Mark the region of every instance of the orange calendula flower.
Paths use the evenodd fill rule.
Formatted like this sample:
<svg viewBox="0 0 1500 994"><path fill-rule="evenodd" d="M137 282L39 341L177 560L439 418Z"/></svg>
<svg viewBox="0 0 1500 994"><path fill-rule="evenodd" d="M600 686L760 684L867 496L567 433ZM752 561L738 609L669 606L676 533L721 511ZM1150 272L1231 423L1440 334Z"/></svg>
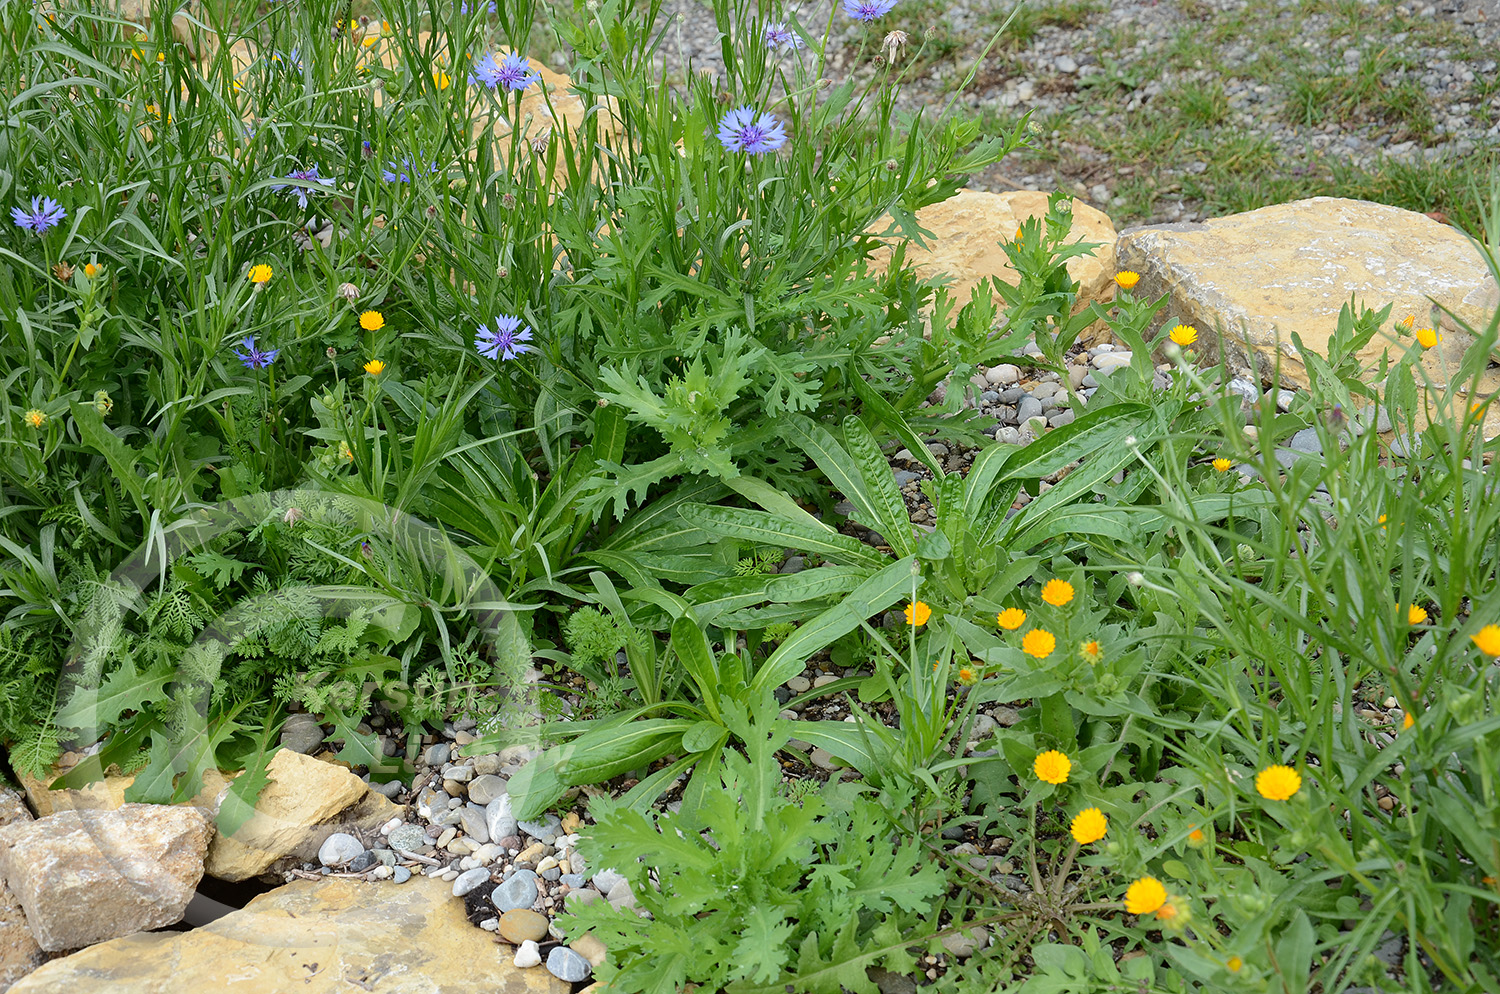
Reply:
<svg viewBox="0 0 1500 994"><path fill-rule="evenodd" d="M364 330L371 331L375 331L381 329L385 323L382 313L374 310L369 310L362 313L359 318L359 324Z"/></svg>
<svg viewBox="0 0 1500 994"><path fill-rule="evenodd" d="M1018 225L1013 240L1020 240L1023 235L1023 227Z"/></svg>
<svg viewBox="0 0 1500 994"><path fill-rule="evenodd" d="M1181 347L1188 347L1195 343L1198 336L1196 328L1190 325L1179 324L1172 329L1169 334L1170 341Z"/></svg>
<svg viewBox="0 0 1500 994"><path fill-rule="evenodd" d="M1408 711L1403 714L1402 725L1404 730L1410 729L1414 726L1415 722L1414 718L1410 711Z"/></svg>
<svg viewBox="0 0 1500 994"><path fill-rule="evenodd" d="M1026 621L1026 615L1024 611L1011 607L1000 612L997 616L997 621L1000 627L1010 631L1018 629Z"/></svg>
<svg viewBox="0 0 1500 994"><path fill-rule="evenodd" d="M1256 779L1256 790L1264 798L1275 801L1284 801L1295 795L1300 788L1302 780L1300 774L1288 766L1277 764L1259 772Z"/></svg>
<svg viewBox="0 0 1500 994"><path fill-rule="evenodd" d="M1043 600L1050 605L1060 607L1069 603L1074 598L1074 590L1071 584L1058 579L1051 579L1044 585L1041 596Z"/></svg>
<svg viewBox="0 0 1500 994"><path fill-rule="evenodd" d="M926 624L931 615L931 608L923 602L917 601L910 604L903 610L908 625L919 627Z"/></svg>
<svg viewBox="0 0 1500 994"><path fill-rule="evenodd" d="M958 680L960 684L967 686L973 685L978 679L976 671L969 667L961 667L958 672Z"/></svg>
<svg viewBox="0 0 1500 994"><path fill-rule="evenodd" d="M1195 824L1191 824L1187 837L1189 844L1195 848L1202 846L1206 841L1206 836L1202 829Z"/></svg>
<svg viewBox="0 0 1500 994"><path fill-rule="evenodd" d="M373 359L364 364L364 369L366 373L372 376L379 376L387 366L382 360L377 359Z"/></svg>
<svg viewBox="0 0 1500 994"><path fill-rule="evenodd" d="M1082 846L1104 839L1108 829L1108 819L1098 807L1090 807L1078 813L1071 822L1070 831L1076 842Z"/></svg>
<svg viewBox="0 0 1500 994"><path fill-rule="evenodd" d="M1493 624L1485 625L1478 633L1471 636L1473 642L1483 654L1493 657L1500 656L1500 628Z"/></svg>
<svg viewBox="0 0 1500 994"><path fill-rule="evenodd" d="M1056 638L1050 633L1041 629L1033 629L1022 638L1022 650L1038 659L1043 659L1052 653L1056 646Z"/></svg>
<svg viewBox="0 0 1500 994"><path fill-rule="evenodd" d="M1212 465L1215 470L1220 473L1228 472L1232 465L1232 460L1221 456L1214 459Z"/></svg>
<svg viewBox="0 0 1500 994"><path fill-rule="evenodd" d="M1416 331L1415 336L1418 343L1425 349L1433 348L1441 339L1434 329L1430 328L1421 328Z"/></svg>
<svg viewBox="0 0 1500 994"><path fill-rule="evenodd" d="M1408 315L1399 322L1397 326L1404 331L1410 331L1414 324L1415 319L1414 315Z"/></svg>
<svg viewBox="0 0 1500 994"><path fill-rule="evenodd" d="M1115 277L1115 282L1123 289L1131 289L1137 284L1140 278L1139 274L1133 271L1119 271Z"/></svg>
<svg viewBox="0 0 1500 994"><path fill-rule="evenodd" d="M29 409L23 416L24 422L34 429L39 429L45 424L47 417L45 413L38 409Z"/></svg>
<svg viewBox="0 0 1500 994"><path fill-rule="evenodd" d="M1156 912L1167 902L1167 893L1163 884L1154 877L1147 876L1139 879L1132 883L1127 890L1125 898L1126 911L1131 914L1142 915Z"/></svg>
<svg viewBox="0 0 1500 994"><path fill-rule="evenodd" d="M1034 761L1034 771L1038 778L1050 784L1059 785L1067 781L1072 764L1066 754L1056 750L1049 750L1039 754Z"/></svg>
<svg viewBox="0 0 1500 994"><path fill-rule="evenodd" d="M1408 607L1407 614L1408 624L1413 626L1425 623L1428 619L1428 613L1422 606L1413 604Z"/></svg>
<svg viewBox="0 0 1500 994"><path fill-rule="evenodd" d="M101 267L93 263L87 263L83 268L84 275L88 278L92 279L99 275L101 271Z"/></svg>
<svg viewBox="0 0 1500 994"><path fill-rule="evenodd" d="M1156 910L1156 918L1163 923L1173 923L1181 916L1182 910L1175 901L1169 898Z"/></svg>
<svg viewBox="0 0 1500 994"><path fill-rule="evenodd" d="M1239 972L1243 967L1243 961L1241 957L1237 956L1231 956L1225 963L1226 968L1233 973Z"/></svg>
<svg viewBox="0 0 1500 994"><path fill-rule="evenodd" d="M273 270L271 266L267 264L258 264L251 267L246 275L249 281L255 284L263 284L269 281L273 275Z"/></svg>
<svg viewBox="0 0 1500 994"><path fill-rule="evenodd" d="M440 90L445 90L451 85L452 79L449 74L440 70L434 70L433 75L434 85Z"/></svg>
<svg viewBox="0 0 1500 994"><path fill-rule="evenodd" d="M1082 656L1092 664L1097 664L1102 657L1102 646L1098 640L1094 639L1082 643L1079 647L1079 651Z"/></svg>
<svg viewBox="0 0 1500 994"><path fill-rule="evenodd" d="M1378 516L1377 522L1383 530L1387 528L1387 515L1382 514Z"/></svg>

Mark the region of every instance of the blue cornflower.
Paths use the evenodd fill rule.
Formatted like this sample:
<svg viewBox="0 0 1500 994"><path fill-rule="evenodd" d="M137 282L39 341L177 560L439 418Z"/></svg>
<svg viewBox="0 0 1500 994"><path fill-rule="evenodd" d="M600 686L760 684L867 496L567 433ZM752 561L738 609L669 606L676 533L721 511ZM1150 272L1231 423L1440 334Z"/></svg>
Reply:
<svg viewBox="0 0 1500 994"><path fill-rule="evenodd" d="M413 174L420 170L413 166L411 158L403 157L399 165L392 161L388 161L386 168L382 170L382 177L385 182L392 183L410 183ZM437 173L438 167L434 161L427 166L426 173Z"/></svg>
<svg viewBox="0 0 1500 994"><path fill-rule="evenodd" d="M774 22L766 24L763 34L763 41L767 48L773 50L793 51L801 48L805 45L803 39L787 26L786 22Z"/></svg>
<svg viewBox="0 0 1500 994"><path fill-rule="evenodd" d="M525 57L511 52L498 61L493 54L487 54L474 62L469 78L470 83L478 83L493 89L502 86L509 91L521 91L540 80L540 74L530 72L530 63Z"/></svg>
<svg viewBox="0 0 1500 994"><path fill-rule="evenodd" d="M849 16L865 22L871 22L890 12L896 4L898 0L843 0L842 4L844 12Z"/></svg>
<svg viewBox="0 0 1500 994"><path fill-rule="evenodd" d="M785 144L787 137L782 125L774 116L768 113L762 113L757 117L754 108L746 106L728 112L719 123L718 138L727 150L752 154L761 154L773 151Z"/></svg>
<svg viewBox="0 0 1500 994"><path fill-rule="evenodd" d="M530 341L532 336L529 327L519 331L521 323L519 318L507 315L496 317L494 330L483 325L476 330L475 346L481 355L490 359L510 360L532 350L531 346L523 343Z"/></svg>
<svg viewBox="0 0 1500 994"><path fill-rule="evenodd" d="M329 187L334 187L335 179L319 177L319 167L315 164L304 170L295 170L285 177L285 179L316 183ZM270 187L274 191L280 191L291 190L293 195L297 197L300 208L305 210L308 206L308 198L310 193L321 192L301 186L294 186L290 184L277 184Z"/></svg>
<svg viewBox="0 0 1500 994"><path fill-rule="evenodd" d="M280 63L286 68L300 71L304 69L299 47L293 47L288 54L276 51L271 54L271 62Z"/></svg>
<svg viewBox="0 0 1500 994"><path fill-rule="evenodd" d="M460 3L460 14L466 15L471 12L471 5L467 2ZM489 0L487 7L490 13L497 13L497 5L495 0Z"/></svg>
<svg viewBox="0 0 1500 994"><path fill-rule="evenodd" d="M28 230L37 235L45 234L49 229L59 224L66 216L66 210L56 201L50 197L35 196L32 200L30 212L21 207L13 207L11 212L14 222L17 226Z"/></svg>
<svg viewBox="0 0 1500 994"><path fill-rule="evenodd" d="M244 351L236 350L235 355L247 369L256 370L267 368L273 364L279 354L279 349L260 350L256 348L254 335L242 339L241 346Z"/></svg>

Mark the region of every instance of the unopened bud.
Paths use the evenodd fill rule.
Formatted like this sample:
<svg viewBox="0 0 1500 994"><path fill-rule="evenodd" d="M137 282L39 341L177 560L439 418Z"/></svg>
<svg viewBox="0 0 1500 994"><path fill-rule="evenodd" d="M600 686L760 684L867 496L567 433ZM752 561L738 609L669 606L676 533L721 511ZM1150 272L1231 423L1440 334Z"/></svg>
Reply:
<svg viewBox="0 0 1500 994"><path fill-rule="evenodd" d="M899 164L897 160L893 159L889 159L884 163L884 168L889 172L896 172L899 168Z"/></svg>
<svg viewBox="0 0 1500 994"><path fill-rule="evenodd" d="M329 360L335 360L338 354L336 348L332 346L328 346L325 352L326 355Z"/></svg>
<svg viewBox="0 0 1500 994"><path fill-rule="evenodd" d="M434 219L438 212L437 205L433 204L428 206L425 210L426 215L428 219Z"/></svg>
<svg viewBox="0 0 1500 994"><path fill-rule="evenodd" d="M497 268L497 278L503 280L509 277L509 272L508 267L502 265Z"/></svg>
<svg viewBox="0 0 1500 994"><path fill-rule="evenodd" d="M512 193L505 193L501 199L501 206L506 209L513 209L516 205L516 199Z"/></svg>

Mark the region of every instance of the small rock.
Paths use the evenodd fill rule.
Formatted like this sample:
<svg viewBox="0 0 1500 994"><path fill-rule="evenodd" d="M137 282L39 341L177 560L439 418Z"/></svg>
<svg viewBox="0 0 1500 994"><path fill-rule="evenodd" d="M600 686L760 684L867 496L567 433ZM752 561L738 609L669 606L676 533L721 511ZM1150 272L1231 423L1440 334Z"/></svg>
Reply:
<svg viewBox="0 0 1500 994"><path fill-rule="evenodd" d="M810 760L813 765L821 769L830 771L836 769L839 765L832 755L825 749L819 747L812 750L810 756Z"/></svg>
<svg viewBox="0 0 1500 994"><path fill-rule="evenodd" d="M364 845L356 838L345 833L333 833L323 842L318 851L319 862L324 866L334 866L348 863L365 851Z"/></svg>
<svg viewBox="0 0 1500 994"><path fill-rule="evenodd" d="M505 780L492 774L482 774L474 778L470 783L468 789L469 801L482 807L487 805L496 798L507 792L507 784Z"/></svg>
<svg viewBox="0 0 1500 994"><path fill-rule="evenodd" d="M525 969L540 965L542 961L537 941L527 940L521 943L516 952L513 961L514 966Z"/></svg>
<svg viewBox="0 0 1500 994"><path fill-rule="evenodd" d="M569 948L583 956L595 968L602 964L607 956L607 948L603 942L591 933L586 933L568 944Z"/></svg>
<svg viewBox="0 0 1500 994"><path fill-rule="evenodd" d="M486 807L486 821L489 838L496 841L515 835L518 829L518 823L512 812L509 794L503 794L490 802Z"/></svg>
<svg viewBox="0 0 1500 994"><path fill-rule="evenodd" d="M1076 60L1067 54L1061 54L1054 59L1054 65L1058 72L1066 74L1074 74L1078 72L1079 66Z"/></svg>
<svg viewBox="0 0 1500 994"><path fill-rule="evenodd" d="M618 910L637 908L637 901L629 882L622 879L605 896L607 901Z"/></svg>
<svg viewBox="0 0 1500 994"><path fill-rule="evenodd" d="M786 687L796 694L806 693L812 686L811 682L804 676L794 676L786 682Z"/></svg>
<svg viewBox="0 0 1500 994"><path fill-rule="evenodd" d="M592 904L602 898L601 892L587 887L573 890L568 893L564 900L565 910L574 911L578 908Z"/></svg>
<svg viewBox="0 0 1500 994"><path fill-rule="evenodd" d="M324 741L325 733L314 716L306 713L296 713L289 716L284 723L280 735L280 741L282 746L295 752L307 755L313 754Z"/></svg>
<svg viewBox="0 0 1500 994"><path fill-rule="evenodd" d="M957 959L965 959L971 956L979 949L985 948L990 940L987 930L982 927L977 926L967 931L944 936L941 942L945 950Z"/></svg>
<svg viewBox="0 0 1500 994"><path fill-rule="evenodd" d="M989 369L984 376L988 384L995 386L1009 386L1019 382L1020 376L1019 368L1012 364L1000 364Z"/></svg>
<svg viewBox="0 0 1500 994"><path fill-rule="evenodd" d="M1316 430L1312 428L1305 428L1294 434L1288 444L1293 451L1309 454L1321 454L1322 450L1321 443Z"/></svg>
<svg viewBox="0 0 1500 994"><path fill-rule="evenodd" d="M491 895L491 902L495 908L503 913L515 909L530 909L536 902L539 896L537 875L529 869L518 869L495 889Z"/></svg>
<svg viewBox="0 0 1500 994"><path fill-rule="evenodd" d="M594 874L592 878L593 885L602 893L606 894L625 879L621 874L609 869L604 869Z"/></svg>
<svg viewBox="0 0 1500 994"><path fill-rule="evenodd" d="M424 830L419 826L407 824L403 824L389 832L388 839L391 848L411 852L415 852L429 844L429 839Z"/></svg>
<svg viewBox="0 0 1500 994"><path fill-rule="evenodd" d="M583 981L592 973L592 968L588 960L578 953L565 946L556 946L549 952L545 966L552 975L565 982L576 983Z"/></svg>
<svg viewBox="0 0 1500 994"><path fill-rule="evenodd" d="M476 774L480 776L496 774L502 768L501 755L492 753L478 756L474 758L473 767Z"/></svg>
<svg viewBox="0 0 1500 994"><path fill-rule="evenodd" d="M411 872L409 868L399 865L393 868L393 882L397 884L402 884L408 881L411 876Z"/></svg>
<svg viewBox="0 0 1500 994"><path fill-rule="evenodd" d="M538 942L544 939L548 932L549 919L544 915L531 910L518 908L507 911L499 917L498 931L501 936L513 944L519 944L527 941Z"/></svg>
<svg viewBox="0 0 1500 994"><path fill-rule="evenodd" d="M451 753L451 744L443 742L430 746L423 752L422 762L429 766L440 766L447 762Z"/></svg>
<svg viewBox="0 0 1500 994"><path fill-rule="evenodd" d="M362 852L349 862L347 869L350 872L362 872L369 869L374 866L379 862L375 853L367 850Z"/></svg>
<svg viewBox="0 0 1500 994"><path fill-rule="evenodd" d="M477 844L483 844L490 841L487 823L486 810L478 805L470 804L459 810L461 827L467 836Z"/></svg>
<svg viewBox="0 0 1500 994"><path fill-rule="evenodd" d="M453 882L453 895L459 897L466 895L490 880L490 872L488 868L480 867L462 872Z"/></svg>
<svg viewBox="0 0 1500 994"><path fill-rule="evenodd" d="M453 766L444 772L445 784L445 790L447 782L455 782L460 784L464 784L472 780L475 774L472 766L462 765L464 766Z"/></svg>
<svg viewBox="0 0 1500 994"><path fill-rule="evenodd" d="M560 828L560 820L557 815L548 813L542 822L528 821L517 821L519 829L534 838L549 844L556 839Z"/></svg>

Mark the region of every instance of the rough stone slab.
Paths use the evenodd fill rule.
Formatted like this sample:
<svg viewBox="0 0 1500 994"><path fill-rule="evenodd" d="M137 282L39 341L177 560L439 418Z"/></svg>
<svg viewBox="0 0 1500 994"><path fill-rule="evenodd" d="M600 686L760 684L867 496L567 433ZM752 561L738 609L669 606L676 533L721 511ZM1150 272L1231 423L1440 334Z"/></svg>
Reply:
<svg viewBox="0 0 1500 994"><path fill-rule="evenodd" d="M1201 222L1136 227L1120 233L1116 255L1118 268L1140 272L1141 280L1133 292L1139 299L1170 295L1155 328L1191 323L1199 330L1198 354L1213 361L1222 352L1233 367L1252 367L1267 377L1280 361L1282 379L1305 387L1308 379L1290 338L1295 330L1306 346L1325 356L1342 305L1352 299L1375 310L1392 303L1391 322L1413 315L1415 326L1439 328L1444 342L1424 355L1422 364L1435 382L1444 384L1472 342L1445 313L1434 313L1433 300L1475 327L1483 327L1500 301L1500 293L1481 256L1460 231L1421 214L1365 201L1319 197ZM1359 357L1373 365L1386 347L1396 357L1414 341L1408 335L1393 342L1378 335Z"/></svg>
<svg viewBox="0 0 1500 994"><path fill-rule="evenodd" d="M21 905L8 887L0 883L0 991L3 991L47 960L48 956L39 946L33 936ZM0 826L27 823L33 819L20 791L10 787L0 787Z"/></svg>
<svg viewBox="0 0 1500 994"><path fill-rule="evenodd" d="M463 902L452 899L449 885L419 876L404 886L343 879L295 882L255 898L247 907L190 932L143 934L107 942L47 964L12 988L12 994L75 994L98 991L114 994L283 994L290 991L312 994L568 994L571 987L542 970L521 970L512 966L510 949L465 921Z"/></svg>
<svg viewBox="0 0 1500 994"><path fill-rule="evenodd" d="M128 804L116 810L62 812L34 822L19 822L0 829L0 875L18 900L40 948L51 951L72 949L180 921L203 873L203 859L212 829L208 814L196 807Z"/></svg>
<svg viewBox="0 0 1500 994"><path fill-rule="evenodd" d="M365 783L345 768L282 748L272 758L267 767L271 780L256 802L256 813L230 837L216 836L209 850L206 868L208 875L231 881L246 880L271 870L282 860L313 861L327 836L340 831L355 835L378 833L379 826L403 813L404 808L371 791Z"/></svg>
<svg viewBox="0 0 1500 994"><path fill-rule="evenodd" d="M935 233L926 250L908 242L906 257L923 279L945 272L951 278L950 293L960 306L968 302L972 288L987 277L996 276L1013 286L1019 283L1019 274L1012 268L1001 244L1013 241L1017 227L1030 218L1046 216L1050 195L1033 191L990 193L963 189L948 200L921 209L916 215L922 227ZM1101 243L1093 255L1068 260L1069 275L1079 284L1075 313L1094 302L1113 299L1114 287L1116 231L1110 217L1077 199L1072 201L1073 221L1067 242ZM882 272L891 252L887 250L872 255L871 271ZM871 232L882 232L891 221L884 217L871 225Z"/></svg>

